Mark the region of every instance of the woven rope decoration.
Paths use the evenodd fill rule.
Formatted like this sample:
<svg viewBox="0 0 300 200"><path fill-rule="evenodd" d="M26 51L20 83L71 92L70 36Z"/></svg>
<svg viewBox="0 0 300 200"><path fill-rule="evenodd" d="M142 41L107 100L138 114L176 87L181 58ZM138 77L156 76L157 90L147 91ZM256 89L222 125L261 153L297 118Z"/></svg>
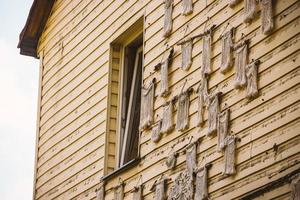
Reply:
<svg viewBox="0 0 300 200"><path fill-rule="evenodd" d="M244 22L247 23L251 22L254 18L255 17L256 5L256 0L244 0Z"/></svg>
<svg viewBox="0 0 300 200"><path fill-rule="evenodd" d="M132 198L134 200L142 200L143 198L143 193L142 195L143 191L143 185L139 185L141 186L135 186L132 192L133 193Z"/></svg>
<svg viewBox="0 0 300 200"><path fill-rule="evenodd" d="M225 142L225 150L224 161L224 165L223 174L226 175L232 175L236 173L235 166L235 161L236 141L236 137L234 136L227 136Z"/></svg>
<svg viewBox="0 0 300 200"><path fill-rule="evenodd" d="M195 200L208 200L208 170L211 166L212 165L208 164L203 167L197 170L196 171L196 185L195 196Z"/></svg>
<svg viewBox="0 0 300 200"><path fill-rule="evenodd" d="M188 171L184 171L180 173L179 174L175 179L174 181L174 185L171 187L170 192L167 199L170 200L192 200L194 195L194 188L193 179L193 175L189 174L189 172Z"/></svg>
<svg viewBox="0 0 300 200"><path fill-rule="evenodd" d="M291 199L294 200L300 200L300 174L297 174L293 176L292 179L290 186L291 188Z"/></svg>
<svg viewBox="0 0 300 200"><path fill-rule="evenodd" d="M248 60L248 40L242 40L236 45L235 50L235 68L234 87L237 88L242 88L246 86L246 74L245 70Z"/></svg>
<svg viewBox="0 0 300 200"><path fill-rule="evenodd" d="M229 3L228 3L230 7L233 7L238 4L241 0L229 0Z"/></svg>
<svg viewBox="0 0 300 200"><path fill-rule="evenodd" d="M197 154L197 144L195 143L191 143L193 144L188 145L186 149L185 148L186 154L186 160L187 166L187 170L192 176L197 166L196 156Z"/></svg>
<svg viewBox="0 0 300 200"><path fill-rule="evenodd" d="M181 68L186 71L191 67L192 63L192 55L193 39L191 38L187 38L183 43L182 41L181 48L182 60L182 64Z"/></svg>
<svg viewBox="0 0 300 200"><path fill-rule="evenodd" d="M219 152L223 150L225 146L225 140L227 136L229 127L229 118L230 110L228 109L222 112L218 115L218 127L217 131L218 139L217 147L217 151L219 151Z"/></svg>
<svg viewBox="0 0 300 200"><path fill-rule="evenodd" d="M255 61L246 66L246 71L247 83L246 96L248 99L252 99L258 96L258 80L257 82L258 76L258 66L259 62L257 61Z"/></svg>
<svg viewBox="0 0 300 200"><path fill-rule="evenodd" d="M230 70L232 66L232 58L233 40L232 42L233 36L233 29L231 29L222 36L222 46L221 63L220 70L223 74Z"/></svg>
<svg viewBox="0 0 300 200"><path fill-rule="evenodd" d="M190 92L186 91L180 94L178 98L178 102L177 117L176 130L181 131L183 131L187 129L189 124L188 125L189 119L189 93Z"/></svg>
<svg viewBox="0 0 300 200"><path fill-rule="evenodd" d="M162 124L160 132L162 133L162 134L171 132L174 128L173 119L173 106L172 102L168 102L168 104L167 102L163 108Z"/></svg>
<svg viewBox="0 0 300 200"><path fill-rule="evenodd" d="M173 0L165 0L165 7L164 24L164 29L163 29L164 31L163 36L166 37L170 36L170 35L172 31L173 22L172 20L173 4Z"/></svg>
<svg viewBox="0 0 300 200"><path fill-rule="evenodd" d="M220 92L219 92L215 94L210 96L208 100L208 127L207 136L213 136L216 132L217 134L217 121L220 107L219 105L219 101L221 94Z"/></svg>
<svg viewBox="0 0 300 200"><path fill-rule="evenodd" d="M146 129L150 127L150 126L153 122L153 118L154 100L154 83L151 83L149 87L150 88L144 89L146 88L142 88L141 102L141 106L140 123L140 130Z"/></svg>
<svg viewBox="0 0 300 200"><path fill-rule="evenodd" d="M273 29L274 28L273 13L273 9L272 0L261 0L261 5L262 9L261 14L262 26L261 24L262 33L266 35L270 33Z"/></svg>
<svg viewBox="0 0 300 200"><path fill-rule="evenodd" d="M202 64L203 70L202 68L203 73L208 74L212 73L211 72L211 39L212 41L211 31L208 32L210 33L204 34L203 38L203 42L202 59Z"/></svg>
<svg viewBox="0 0 300 200"><path fill-rule="evenodd" d="M198 103L198 114L197 112L198 117L197 122L197 126L202 126L204 123L204 111L205 105L207 101L208 97L207 82L207 76L205 75L203 75L198 88L198 95L197 99Z"/></svg>
<svg viewBox="0 0 300 200"><path fill-rule="evenodd" d="M183 0L182 3L183 10L182 13L184 15L188 15L192 13L193 11L193 1L191 0Z"/></svg>

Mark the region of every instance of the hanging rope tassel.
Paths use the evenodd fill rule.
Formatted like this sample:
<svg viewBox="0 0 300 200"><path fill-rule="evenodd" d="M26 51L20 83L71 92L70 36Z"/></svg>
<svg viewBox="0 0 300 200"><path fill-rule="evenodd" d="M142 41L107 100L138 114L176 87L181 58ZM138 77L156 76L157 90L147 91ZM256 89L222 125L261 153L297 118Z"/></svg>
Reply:
<svg viewBox="0 0 300 200"><path fill-rule="evenodd" d="M192 63L192 52L193 42L192 38L187 38L184 42L183 41L181 45L182 59L182 69L186 71L191 67Z"/></svg>
<svg viewBox="0 0 300 200"><path fill-rule="evenodd" d="M198 104L198 117L197 126L203 126L204 122L204 112L205 104L208 98L207 81L207 76L205 75L203 75L198 88L198 99L197 97Z"/></svg>
<svg viewBox="0 0 300 200"><path fill-rule="evenodd" d="M174 50L172 47L171 50L169 52L168 58L164 61L162 62L160 66L161 74L161 87L160 96L165 97L170 93L169 89L168 76L169 68L172 62L172 58Z"/></svg>
<svg viewBox="0 0 300 200"><path fill-rule="evenodd" d="M100 184L99 188L96 189L96 200L104 200L104 196L105 190L103 181L101 181Z"/></svg>
<svg viewBox="0 0 300 200"><path fill-rule="evenodd" d="M262 11L261 12L262 26L261 24L262 33L266 35L270 33L273 30L274 26L273 15L273 11L272 0L261 0Z"/></svg>
<svg viewBox="0 0 300 200"><path fill-rule="evenodd" d="M290 186L291 188L291 199L294 200L300 200L300 174L297 174L293 176L292 179Z"/></svg>
<svg viewBox="0 0 300 200"><path fill-rule="evenodd" d="M155 182L150 189L150 190L154 192L154 198L152 199L157 200L165 200L166 198L165 189L166 191L166 183L168 179L162 177L156 181Z"/></svg>
<svg viewBox="0 0 300 200"><path fill-rule="evenodd" d="M166 104L163 109L162 126L160 131L161 133L162 134L171 132L174 128L173 119L173 106L172 102L170 102Z"/></svg>
<svg viewBox="0 0 300 200"><path fill-rule="evenodd" d="M142 88L141 102L141 106L140 123L140 130L146 129L150 127L150 126L153 122L153 118L154 100L154 83L151 83L151 84L148 89Z"/></svg>
<svg viewBox="0 0 300 200"><path fill-rule="evenodd" d="M176 165L177 157L177 153L175 152L173 152L169 154L166 160L166 164L169 170L170 169L174 169Z"/></svg>
<svg viewBox="0 0 300 200"><path fill-rule="evenodd" d="M207 200L208 198L208 170L211 166L211 164L206 164L205 166L201 168L196 171L196 184L195 199L198 200Z"/></svg>
<svg viewBox="0 0 300 200"><path fill-rule="evenodd" d="M255 16L256 6L256 0L244 0L244 22L247 23L251 22Z"/></svg>
<svg viewBox="0 0 300 200"><path fill-rule="evenodd" d="M193 4L192 0L183 0L182 3L183 9L182 14L184 15L188 15L192 13L193 11Z"/></svg>
<svg viewBox="0 0 300 200"><path fill-rule="evenodd" d="M213 136L217 131L217 120L219 112L219 101L221 93L219 92L209 97L208 101L208 129L207 136Z"/></svg>
<svg viewBox="0 0 300 200"><path fill-rule="evenodd" d="M220 70L223 74L230 70L232 66L232 56L233 40L232 42L233 34L233 29L232 29L226 33L222 36L222 46L221 63Z"/></svg>
<svg viewBox="0 0 300 200"><path fill-rule="evenodd" d="M173 0L165 0L165 8L164 25L164 32L163 36L166 37L170 36L170 35L172 31L172 22L173 24L172 20L173 4Z"/></svg>
<svg viewBox="0 0 300 200"><path fill-rule="evenodd" d="M188 91L186 91L179 95L178 101L178 105L177 118L176 129L179 131L183 131L187 129L188 128L189 112L189 95Z"/></svg>
<svg viewBox="0 0 300 200"><path fill-rule="evenodd" d="M258 76L258 67L259 61L255 61L246 66L246 71L247 83L246 96L248 99L252 99L256 97L257 97L258 93L258 80L257 82Z"/></svg>
<svg viewBox="0 0 300 200"><path fill-rule="evenodd" d="M232 175L236 173L235 166L235 153L236 143L235 145L236 137L234 136L228 136L226 137L225 146L224 165L223 175Z"/></svg>
<svg viewBox="0 0 300 200"><path fill-rule="evenodd" d="M241 88L245 87L246 83L246 75L245 70L248 60L248 40L245 41L243 40L237 44L235 48L235 68L234 87L237 88Z"/></svg>
<svg viewBox="0 0 300 200"><path fill-rule="evenodd" d="M132 199L135 200L142 200L143 198L143 185L139 185L141 186L136 186L134 187Z"/></svg>
<svg viewBox="0 0 300 200"><path fill-rule="evenodd" d="M208 32L210 33L206 33L203 37L203 44L202 57L202 61L203 73L208 74L212 73L211 72L211 39L212 39L211 35L211 31Z"/></svg>
<svg viewBox="0 0 300 200"><path fill-rule="evenodd" d="M225 146L225 138L227 137L229 126L229 114L230 112L228 108L227 110L226 110L222 112L218 115L218 127L217 134L218 136L217 151L219 151L219 152L223 150Z"/></svg>
<svg viewBox="0 0 300 200"><path fill-rule="evenodd" d="M190 144L185 150L186 152L186 157L187 171L191 174L189 175L193 175L195 170L197 166L196 158L197 154L197 144L195 143Z"/></svg>
<svg viewBox="0 0 300 200"><path fill-rule="evenodd" d="M151 141L155 143L159 142L162 136L161 132L160 128L161 130L161 122L158 122L157 124L153 126L152 130Z"/></svg>
<svg viewBox="0 0 300 200"><path fill-rule="evenodd" d="M115 187L114 190L114 200L123 200L124 198L124 183L121 183L121 184Z"/></svg>

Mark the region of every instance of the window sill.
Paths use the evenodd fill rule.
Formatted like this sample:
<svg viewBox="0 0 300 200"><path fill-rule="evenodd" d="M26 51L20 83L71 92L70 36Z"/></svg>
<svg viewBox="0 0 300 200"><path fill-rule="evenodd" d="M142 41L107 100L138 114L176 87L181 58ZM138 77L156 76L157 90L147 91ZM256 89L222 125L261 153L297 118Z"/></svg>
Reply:
<svg viewBox="0 0 300 200"><path fill-rule="evenodd" d="M134 159L130 161L123 166L116 170L108 174L103 177L102 178L103 181L107 181L119 175L123 172L128 170L138 165L140 161L140 158L135 158L137 159Z"/></svg>

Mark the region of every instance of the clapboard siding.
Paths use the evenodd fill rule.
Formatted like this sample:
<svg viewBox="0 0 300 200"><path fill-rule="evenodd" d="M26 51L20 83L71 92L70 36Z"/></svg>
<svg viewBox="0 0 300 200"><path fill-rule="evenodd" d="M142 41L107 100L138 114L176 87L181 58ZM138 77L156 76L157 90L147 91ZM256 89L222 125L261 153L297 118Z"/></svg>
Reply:
<svg viewBox="0 0 300 200"><path fill-rule="evenodd" d="M237 144L237 175L227 178L222 177L223 154L216 152L217 137L209 138L205 137L207 129L207 110L204 115L205 123L203 128L196 127L197 109L196 94L190 95L189 129L182 133L176 131L163 135L162 140L155 144L151 142L151 131L142 131L141 136L140 152L142 159L139 165L120 174L125 183L125 199L132 199L131 189L135 186L141 174L145 186L144 195L145 199L153 199L153 194L150 190L153 183L162 173L174 179L179 172L186 168L184 154L178 157L176 170L170 172L165 165L165 159L171 147L178 149L186 145L190 137L203 138L197 153L198 165L202 166L205 161L214 164L209 172L209 194L214 199L238 199L250 192L300 167L300 116L300 16L300 2L296 0L274 0L274 13L275 30L267 36L261 33L261 22L259 14L252 23L247 25L243 23L244 5L243 1L232 9L227 5L229 0L193 0L194 12L188 16L181 15L182 0L174 0L173 25L172 33L167 43L175 48L172 65L169 69L169 83L172 94L165 99L158 96L161 84L159 71L154 73L154 66L160 62L164 54L166 41L163 37L164 4L162 0L157 1L145 0L96 1L88 0L57 0L54 4L45 28L39 42L38 52L43 54L43 69L41 73L41 90L35 188L35 199L95 199L96 195L95 191L101 177L114 170L116 165L118 98L121 56L120 49L110 44L144 15L144 80L146 84L155 77L157 81L155 91L154 116L161 116L163 103L178 94L187 79L187 85L196 89L199 83L202 61L202 39L195 39L192 53L193 63L189 71L182 71L179 67L181 63L180 47L176 45L184 36L188 24L187 34L192 36L201 33L206 25L207 16L211 17L211 23L216 25L212 42L212 72L208 84L210 93L217 88L222 92L221 109L231 108L230 122L231 132L242 139ZM222 75L219 69L221 54L221 43L220 36L228 23L236 28L235 42L239 40L242 32L250 41L249 59L260 59L259 71L259 97L251 101L245 99L245 91L233 89L234 69ZM278 188L267 192L255 199L289 199L290 189L287 183ZM119 183L117 177L109 180L106 186L106 199L113 199L113 187ZM278 147L276 153L273 148L275 143ZM170 182L168 188L174 183ZM174 112L176 118L176 108Z"/></svg>

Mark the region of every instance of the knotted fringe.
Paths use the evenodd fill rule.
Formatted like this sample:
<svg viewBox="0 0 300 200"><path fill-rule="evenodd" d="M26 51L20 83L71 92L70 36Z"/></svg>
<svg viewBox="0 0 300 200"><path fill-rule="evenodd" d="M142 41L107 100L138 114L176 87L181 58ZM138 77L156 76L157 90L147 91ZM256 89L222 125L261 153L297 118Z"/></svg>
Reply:
<svg viewBox="0 0 300 200"><path fill-rule="evenodd" d="M207 200L208 198L208 167L206 166L197 170L196 175L196 187L195 196L195 200Z"/></svg>
<svg viewBox="0 0 300 200"><path fill-rule="evenodd" d="M183 41L181 45L182 57L182 64L181 68L186 71L191 67L192 63L192 50L193 42L192 38L187 38L184 42Z"/></svg>
<svg viewBox="0 0 300 200"><path fill-rule="evenodd" d="M192 13L193 11L193 1L191 0L183 0L182 3L183 9L182 14L184 15L188 15Z"/></svg>
<svg viewBox="0 0 300 200"><path fill-rule="evenodd" d="M261 0L262 11L261 12L262 26L261 24L262 33L266 35L270 33L272 31L274 27L273 16L273 11L272 0Z"/></svg>
<svg viewBox="0 0 300 200"><path fill-rule="evenodd" d="M186 151L186 159L187 169L190 174L193 175L194 172L197 166L196 158L197 152L197 145L198 144L194 143L192 144L191 144L187 147L185 151Z"/></svg>
<svg viewBox="0 0 300 200"><path fill-rule="evenodd" d="M204 123L204 114L205 102L207 101L208 97L207 83L207 79L206 75L203 75L198 88L198 99L197 97L198 105L198 113L197 126L202 126Z"/></svg>
<svg viewBox="0 0 300 200"><path fill-rule="evenodd" d="M169 55L167 59L161 63L160 69L161 71L161 87L160 96L165 97L171 92L169 92L168 75L168 69L172 61L172 57L174 50L173 48L172 48L169 53Z"/></svg>
<svg viewBox="0 0 300 200"><path fill-rule="evenodd" d="M175 157L177 157L176 152L171 152L173 153L170 153L166 159L166 164L169 170L170 169L174 169L176 165L177 158Z"/></svg>
<svg viewBox="0 0 300 200"><path fill-rule="evenodd" d="M104 200L104 196L105 190L103 182L101 182L99 188L96 189L96 200Z"/></svg>
<svg viewBox="0 0 300 200"><path fill-rule="evenodd" d="M123 200L124 198L124 183L121 183L121 184L115 187L114 190L114 200Z"/></svg>
<svg viewBox="0 0 300 200"><path fill-rule="evenodd" d="M204 74L210 74L211 72L211 41L212 37L211 35L211 31L207 32L209 33L204 34L203 38L203 42L202 57L202 65L203 69L202 70Z"/></svg>
<svg viewBox="0 0 300 200"><path fill-rule="evenodd" d="M231 8L238 4L241 0L229 0L229 3L228 3Z"/></svg>
<svg viewBox="0 0 300 200"><path fill-rule="evenodd" d="M177 117L176 130L181 131L183 131L187 129L188 128L189 112L189 93L190 92L186 91L182 93L181 93L178 98L178 102Z"/></svg>
<svg viewBox="0 0 300 200"><path fill-rule="evenodd" d="M244 0L244 22L247 23L251 22L255 16L256 6L256 0Z"/></svg>
<svg viewBox="0 0 300 200"><path fill-rule="evenodd" d="M153 122L153 117L154 99L154 83L151 83L148 89L142 88L141 101L141 105L140 124L140 130L146 129L150 127L150 126Z"/></svg>
<svg viewBox="0 0 300 200"><path fill-rule="evenodd" d="M246 96L248 99L252 99L256 97L257 97L258 93L258 83L257 79L258 73L258 66L259 62L255 61L246 66L246 71L247 83Z"/></svg>
<svg viewBox="0 0 300 200"><path fill-rule="evenodd" d="M172 20L173 4L173 0L165 0L165 8L164 25L164 31L163 36L166 37L167 37L171 34L172 30L172 22L173 24Z"/></svg>
<svg viewBox="0 0 300 200"><path fill-rule="evenodd" d="M161 121L160 121L152 127L152 130L151 141L155 143L159 142L161 138L162 134L161 133L161 129L160 131L161 127Z"/></svg>
<svg viewBox="0 0 300 200"><path fill-rule="evenodd" d="M154 198L152 199L157 200L165 200L166 198L165 189L166 191L166 183L167 179L162 177L154 183L150 190L154 192Z"/></svg>
<svg viewBox="0 0 300 200"><path fill-rule="evenodd" d="M189 174L189 172L187 171L182 171L184 172L180 172L178 176L176 177L174 181L174 185L171 187L167 200L192 200L194 196L194 192L193 175Z"/></svg>
<svg viewBox="0 0 300 200"><path fill-rule="evenodd" d="M208 102L208 129L207 136L213 136L217 131L217 122L219 111L219 100L221 93L217 93L209 97Z"/></svg>
<svg viewBox="0 0 300 200"><path fill-rule="evenodd" d="M232 42L233 34L233 29L232 29L226 33L222 36L222 46L221 63L220 70L223 74L230 70L232 66L232 56L233 40Z"/></svg>
<svg viewBox="0 0 300 200"><path fill-rule="evenodd" d="M294 200L300 200L300 174L297 174L293 176L292 179L290 187L291 187L291 199Z"/></svg>
<svg viewBox="0 0 300 200"><path fill-rule="evenodd" d="M132 190L133 194L132 199L135 200L142 200L143 198L143 193L142 195L143 191L143 185L139 185L141 186L135 186L133 192Z"/></svg>
<svg viewBox="0 0 300 200"><path fill-rule="evenodd" d="M246 83L246 74L245 72L248 59L248 42L247 40L245 41L243 40L237 44L235 48L235 68L234 87L237 88L241 88L245 87Z"/></svg>
<svg viewBox="0 0 300 200"><path fill-rule="evenodd" d="M228 108L227 110L226 110L222 112L218 115L218 127L217 134L218 136L217 151L219 151L219 152L224 149L225 145L225 140L227 136L228 132L229 124L229 114L230 112Z"/></svg>
<svg viewBox="0 0 300 200"><path fill-rule="evenodd" d="M160 132L162 133L162 134L171 132L174 128L173 119L173 106L172 102L167 103L163 108L162 123L162 124Z"/></svg>
<svg viewBox="0 0 300 200"><path fill-rule="evenodd" d="M236 173L235 166L235 152L236 144L235 140L236 140L235 136L227 136L225 142L225 148L224 163L224 167L223 174L226 175L232 175Z"/></svg>

